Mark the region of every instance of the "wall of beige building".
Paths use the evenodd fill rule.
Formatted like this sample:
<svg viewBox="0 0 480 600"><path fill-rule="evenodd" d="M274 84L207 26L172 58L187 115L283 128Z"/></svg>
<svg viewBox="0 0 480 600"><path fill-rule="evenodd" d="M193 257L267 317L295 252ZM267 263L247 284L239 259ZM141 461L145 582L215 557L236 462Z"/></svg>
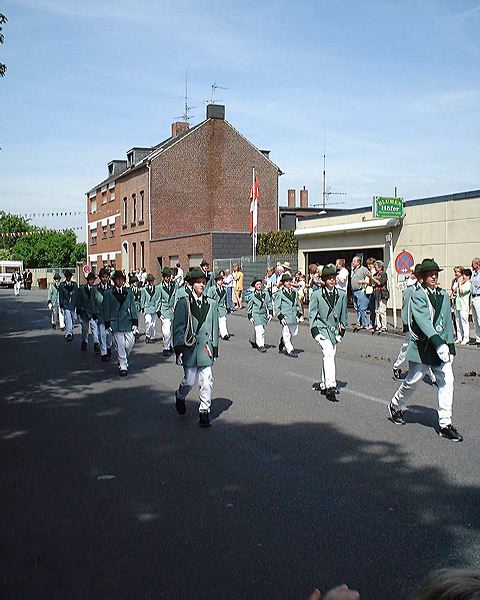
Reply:
<svg viewBox="0 0 480 600"><path fill-rule="evenodd" d="M348 232L348 225L370 221L372 217L371 210L350 214L298 222L296 234L306 233L309 228L331 226L347 226L347 230L338 233L298 236L299 246L298 254L299 268L304 273L308 268L306 261L309 253L330 250L338 250L338 257L342 256L342 250L349 250L373 248L383 248L386 269L389 276L390 289L394 291L397 309L401 308L402 296L402 287L399 283L396 271L390 260L390 245L386 240L386 233L392 232L393 263L400 252L406 250L412 254L415 262L420 262L424 258L434 258L444 270L440 274L439 282L442 287L449 289L453 275L453 267L459 265L469 267L473 256L480 256L480 196L476 197L406 205L404 219L397 227ZM389 309L393 307L394 298L390 297L388 304Z"/></svg>

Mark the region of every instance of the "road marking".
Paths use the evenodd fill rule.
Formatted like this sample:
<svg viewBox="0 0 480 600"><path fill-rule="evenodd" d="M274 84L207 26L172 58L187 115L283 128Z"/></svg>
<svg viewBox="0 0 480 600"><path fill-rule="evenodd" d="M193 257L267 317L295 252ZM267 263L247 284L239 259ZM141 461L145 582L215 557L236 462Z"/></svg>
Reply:
<svg viewBox="0 0 480 600"><path fill-rule="evenodd" d="M346 393L355 396L384 405L384 406L388 405L388 401L366 394L347 388L341 388L341 393ZM317 381L309 376L307 376L293 372L285 371L285 374L314 383Z"/></svg>

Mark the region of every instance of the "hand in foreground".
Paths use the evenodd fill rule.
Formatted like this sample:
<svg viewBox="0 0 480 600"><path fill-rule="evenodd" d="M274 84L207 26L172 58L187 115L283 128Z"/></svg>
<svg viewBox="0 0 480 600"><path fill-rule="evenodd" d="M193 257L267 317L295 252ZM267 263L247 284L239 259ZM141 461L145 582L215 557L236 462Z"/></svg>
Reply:
<svg viewBox="0 0 480 600"><path fill-rule="evenodd" d="M317 589L314 590L309 599L310 600L360 600L360 594L355 590L350 590L346 584L343 584L329 591L324 595Z"/></svg>
<svg viewBox="0 0 480 600"><path fill-rule="evenodd" d="M445 363L450 362L450 354L449 347L445 344L443 344L437 348L436 351L441 361Z"/></svg>
<svg viewBox="0 0 480 600"><path fill-rule="evenodd" d="M137 326L133 325L132 328L132 332L135 336L138 335L139 331Z"/></svg>

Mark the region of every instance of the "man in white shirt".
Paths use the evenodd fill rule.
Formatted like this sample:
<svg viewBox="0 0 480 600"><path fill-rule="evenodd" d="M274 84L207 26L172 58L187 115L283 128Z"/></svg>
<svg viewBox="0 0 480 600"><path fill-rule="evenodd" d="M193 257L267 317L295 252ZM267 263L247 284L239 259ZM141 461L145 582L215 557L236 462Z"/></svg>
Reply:
<svg viewBox="0 0 480 600"><path fill-rule="evenodd" d="M345 260L339 257L336 261L336 272L337 270L336 279L336 288L343 291L347 293L348 285L348 278L349 274L347 269L345 267Z"/></svg>
<svg viewBox="0 0 480 600"><path fill-rule="evenodd" d="M173 280L175 282L178 284L178 287L182 286L184 282L184 272L179 262L177 262L176 265L177 272Z"/></svg>

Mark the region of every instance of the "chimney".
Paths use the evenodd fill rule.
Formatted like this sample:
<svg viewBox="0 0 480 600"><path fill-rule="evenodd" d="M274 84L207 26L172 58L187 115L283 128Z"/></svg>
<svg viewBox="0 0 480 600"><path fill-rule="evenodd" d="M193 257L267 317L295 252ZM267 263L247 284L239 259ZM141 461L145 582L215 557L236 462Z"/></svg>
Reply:
<svg viewBox="0 0 480 600"><path fill-rule="evenodd" d="M214 119L225 120L225 106L217 104L209 104L208 106L207 104L206 117L208 119Z"/></svg>
<svg viewBox="0 0 480 600"><path fill-rule="evenodd" d="M289 189L288 192L288 207L291 208L295 208L296 204L296 191L293 189Z"/></svg>
<svg viewBox="0 0 480 600"><path fill-rule="evenodd" d="M186 122L176 122L172 124L172 137L176 137L189 129L189 124Z"/></svg>
<svg viewBox="0 0 480 600"><path fill-rule="evenodd" d="M304 185L302 190L300 190L300 207L303 208L307 208L308 206L308 190L307 190Z"/></svg>

